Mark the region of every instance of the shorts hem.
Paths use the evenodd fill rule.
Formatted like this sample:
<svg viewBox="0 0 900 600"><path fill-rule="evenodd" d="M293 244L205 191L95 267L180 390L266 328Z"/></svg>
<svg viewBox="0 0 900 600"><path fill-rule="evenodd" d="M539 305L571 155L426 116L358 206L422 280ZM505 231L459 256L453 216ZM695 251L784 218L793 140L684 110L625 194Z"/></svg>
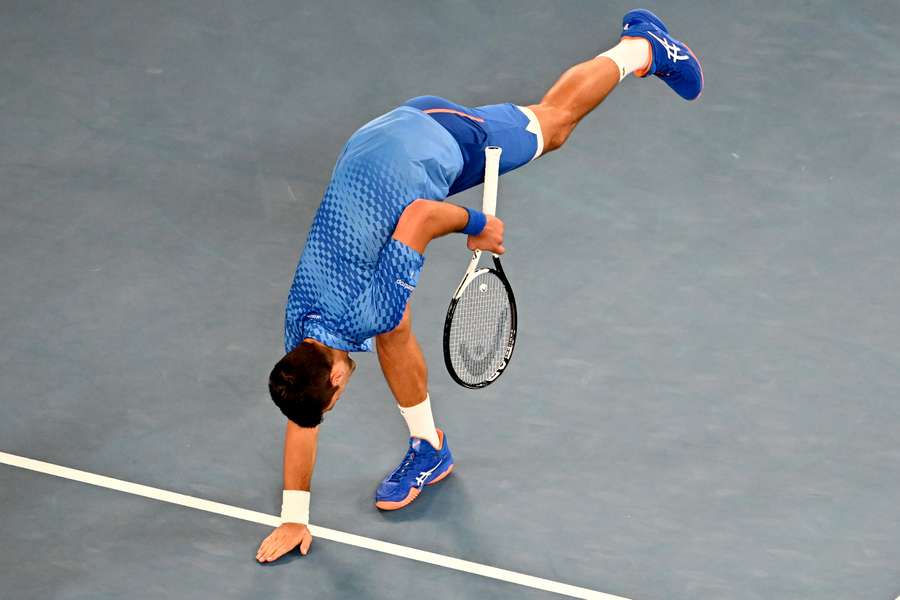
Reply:
<svg viewBox="0 0 900 600"><path fill-rule="evenodd" d="M539 120L533 111L527 107L518 105L514 105L530 120L525 130L536 136L537 146L535 153L531 160L532 162L543 154L544 143L542 131Z"/></svg>

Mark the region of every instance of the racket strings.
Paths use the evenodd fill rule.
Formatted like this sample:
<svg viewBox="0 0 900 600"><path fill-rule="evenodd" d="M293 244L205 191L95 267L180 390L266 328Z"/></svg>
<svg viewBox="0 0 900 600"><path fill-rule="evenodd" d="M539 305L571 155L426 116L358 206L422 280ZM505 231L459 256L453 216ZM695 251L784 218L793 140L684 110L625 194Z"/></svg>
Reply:
<svg viewBox="0 0 900 600"><path fill-rule="evenodd" d="M483 383L493 376L503 365L511 328L511 306L507 290L502 280L493 271L486 271L476 276L469 284L460 297L453 314L449 336L449 347L451 363L459 378L469 384Z"/></svg>

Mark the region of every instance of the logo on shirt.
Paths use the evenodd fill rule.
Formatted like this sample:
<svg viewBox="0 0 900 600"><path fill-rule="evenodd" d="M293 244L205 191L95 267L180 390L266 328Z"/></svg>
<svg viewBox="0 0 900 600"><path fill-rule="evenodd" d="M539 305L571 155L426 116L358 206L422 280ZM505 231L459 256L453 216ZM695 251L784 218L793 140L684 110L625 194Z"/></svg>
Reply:
<svg viewBox="0 0 900 600"><path fill-rule="evenodd" d="M308 314L304 316L308 319L320 319L322 318L320 314L316 313L308 313Z"/></svg>
<svg viewBox="0 0 900 600"><path fill-rule="evenodd" d="M395 282L398 285L406 289L411 292L415 290L415 286L411 285L408 283L398 278Z"/></svg>

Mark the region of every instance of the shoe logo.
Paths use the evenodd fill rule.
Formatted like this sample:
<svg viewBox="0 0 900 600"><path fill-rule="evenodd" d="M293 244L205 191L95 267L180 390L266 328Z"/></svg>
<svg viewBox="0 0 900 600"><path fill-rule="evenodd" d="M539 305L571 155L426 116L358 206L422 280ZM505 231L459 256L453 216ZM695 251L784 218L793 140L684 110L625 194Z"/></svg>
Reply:
<svg viewBox="0 0 900 600"><path fill-rule="evenodd" d="M648 31L647 33L655 38L666 49L669 60L675 61L676 62L680 60L686 60L690 57L680 53L680 48L676 45L667 41Z"/></svg>
<svg viewBox="0 0 900 600"><path fill-rule="evenodd" d="M427 471L421 471L419 476L416 477L416 486L420 488L424 485L425 481L442 463L444 459L441 459L433 468Z"/></svg>

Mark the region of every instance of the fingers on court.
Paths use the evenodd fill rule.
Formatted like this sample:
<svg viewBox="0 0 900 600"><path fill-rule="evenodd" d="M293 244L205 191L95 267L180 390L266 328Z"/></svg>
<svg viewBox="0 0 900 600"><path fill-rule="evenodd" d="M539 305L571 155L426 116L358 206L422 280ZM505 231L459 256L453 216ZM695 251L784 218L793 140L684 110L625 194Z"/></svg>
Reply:
<svg viewBox="0 0 900 600"><path fill-rule="evenodd" d="M270 535L262 544L257 554L257 560L260 562L268 562L274 560L284 552L278 553L280 540Z"/></svg>
<svg viewBox="0 0 900 600"><path fill-rule="evenodd" d="M257 553L256 558L260 563L273 562L277 560L297 546L297 544L293 544L287 537L273 535L264 540ZM300 553L305 556L308 552L312 542L312 537L308 532L301 540L299 547Z"/></svg>
<svg viewBox="0 0 900 600"><path fill-rule="evenodd" d="M300 552L303 556L307 555L313 539L311 535L307 533L303 538L300 545Z"/></svg>
<svg viewBox="0 0 900 600"><path fill-rule="evenodd" d="M287 550L280 545L271 547L263 558L263 562L272 562L276 560L282 556Z"/></svg>
<svg viewBox="0 0 900 600"><path fill-rule="evenodd" d="M260 560L265 556L268 551L269 545L269 538L266 538L261 544L256 554L257 560Z"/></svg>
<svg viewBox="0 0 900 600"><path fill-rule="evenodd" d="M257 560L261 562L266 562L272 551L272 544L268 540L263 545L258 552L257 556Z"/></svg>

